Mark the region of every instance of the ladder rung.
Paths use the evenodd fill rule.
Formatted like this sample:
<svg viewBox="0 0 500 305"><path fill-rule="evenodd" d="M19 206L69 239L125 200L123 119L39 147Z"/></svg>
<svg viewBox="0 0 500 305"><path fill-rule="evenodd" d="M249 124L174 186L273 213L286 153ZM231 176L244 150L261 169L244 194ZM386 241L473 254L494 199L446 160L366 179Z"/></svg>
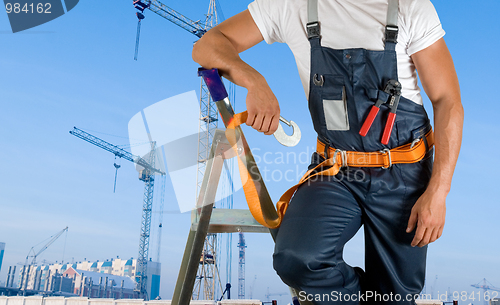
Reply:
<svg viewBox="0 0 500 305"><path fill-rule="evenodd" d="M269 233L269 229L261 225L254 219L249 210L241 209L214 209L211 216L209 229L208 230L209 233L228 233L241 232L264 233ZM195 231L197 228L197 220L191 225L191 230Z"/></svg>

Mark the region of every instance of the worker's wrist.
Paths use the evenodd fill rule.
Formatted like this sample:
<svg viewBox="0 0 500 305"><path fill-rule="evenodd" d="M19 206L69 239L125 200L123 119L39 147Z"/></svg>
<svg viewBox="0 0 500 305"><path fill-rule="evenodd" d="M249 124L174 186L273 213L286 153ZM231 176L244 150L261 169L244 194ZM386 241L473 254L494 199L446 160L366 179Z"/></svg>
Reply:
<svg viewBox="0 0 500 305"><path fill-rule="evenodd" d="M247 64L242 65L239 69L235 69L236 73L239 75L235 76L240 80L241 86L247 89L248 90L252 90L266 82L263 76L258 72Z"/></svg>
<svg viewBox="0 0 500 305"><path fill-rule="evenodd" d="M439 179L431 179L428 184L427 191L431 192L438 195L445 197L447 196L451 188L451 183L448 183L443 181Z"/></svg>

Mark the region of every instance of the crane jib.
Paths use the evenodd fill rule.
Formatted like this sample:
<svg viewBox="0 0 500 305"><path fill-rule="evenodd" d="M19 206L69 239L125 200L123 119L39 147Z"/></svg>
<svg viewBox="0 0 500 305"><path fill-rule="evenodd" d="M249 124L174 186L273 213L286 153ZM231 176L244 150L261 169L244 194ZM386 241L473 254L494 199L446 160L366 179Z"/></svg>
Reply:
<svg viewBox="0 0 500 305"><path fill-rule="evenodd" d="M163 175L167 174L161 170L151 166L147 161L142 158L131 153L119 147L101 139L86 132L78 128L74 127L74 129L69 133L88 142L106 150L112 153L116 156L137 164L143 167L152 173L157 173Z"/></svg>

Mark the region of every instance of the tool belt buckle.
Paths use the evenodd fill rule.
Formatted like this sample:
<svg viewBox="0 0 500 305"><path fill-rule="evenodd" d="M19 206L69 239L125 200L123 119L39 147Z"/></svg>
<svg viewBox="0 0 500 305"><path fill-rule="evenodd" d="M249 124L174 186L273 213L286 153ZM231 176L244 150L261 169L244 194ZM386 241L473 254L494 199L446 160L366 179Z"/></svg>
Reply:
<svg viewBox="0 0 500 305"><path fill-rule="evenodd" d="M334 156L333 154L333 159L336 163L336 157L339 152L340 152L341 158L341 163L342 161L340 168L343 169L345 169L344 168L348 170L349 168L347 160L347 152L344 150L339 149L335 149Z"/></svg>
<svg viewBox="0 0 500 305"><path fill-rule="evenodd" d="M392 167L391 153L390 149L386 148L382 150L379 152L383 154L383 156L387 155L388 159L388 165L387 167L383 166L380 168L384 169L388 169ZM384 163L385 165L385 162Z"/></svg>

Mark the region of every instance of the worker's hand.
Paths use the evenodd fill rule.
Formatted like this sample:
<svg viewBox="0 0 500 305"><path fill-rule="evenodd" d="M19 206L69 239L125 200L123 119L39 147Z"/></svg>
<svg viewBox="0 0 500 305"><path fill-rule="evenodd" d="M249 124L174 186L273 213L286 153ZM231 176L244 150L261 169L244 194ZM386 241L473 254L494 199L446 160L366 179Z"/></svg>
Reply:
<svg viewBox="0 0 500 305"><path fill-rule="evenodd" d="M247 87L248 91L246 102L248 117L246 124L267 135L271 135L277 130L280 116L280 110L278 102L274 94L263 77L261 75Z"/></svg>
<svg viewBox="0 0 500 305"><path fill-rule="evenodd" d="M416 232L411 244L413 247L416 246L422 247L437 240L442 234L445 222L446 206L446 193L441 191L435 191L428 188L417 201L412 209L406 232L409 233L413 231L416 225Z"/></svg>

